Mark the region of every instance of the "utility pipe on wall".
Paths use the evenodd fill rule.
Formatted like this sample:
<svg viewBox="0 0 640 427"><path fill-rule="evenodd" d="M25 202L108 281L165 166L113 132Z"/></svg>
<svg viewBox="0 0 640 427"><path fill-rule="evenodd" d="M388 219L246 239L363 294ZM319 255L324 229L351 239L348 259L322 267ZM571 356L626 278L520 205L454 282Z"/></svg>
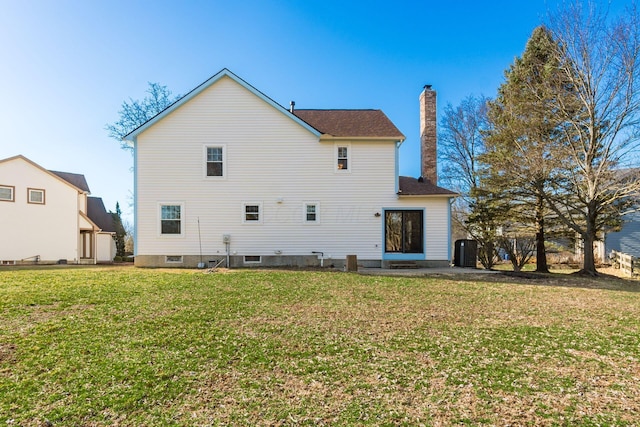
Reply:
<svg viewBox="0 0 640 427"><path fill-rule="evenodd" d="M320 256L321 265L319 266L323 267L324 255L324 253L320 251L312 251L313 254L319 254Z"/></svg>

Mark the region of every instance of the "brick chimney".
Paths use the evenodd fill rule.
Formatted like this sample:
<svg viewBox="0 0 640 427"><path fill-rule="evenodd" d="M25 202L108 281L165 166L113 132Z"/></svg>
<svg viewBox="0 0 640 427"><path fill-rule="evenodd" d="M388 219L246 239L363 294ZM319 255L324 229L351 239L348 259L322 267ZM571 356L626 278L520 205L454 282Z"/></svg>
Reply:
<svg viewBox="0 0 640 427"><path fill-rule="evenodd" d="M426 181L430 181L432 184L437 185L437 142L436 119L436 91L432 90L431 85L425 85L423 92L420 95L420 131L421 139L421 177Z"/></svg>

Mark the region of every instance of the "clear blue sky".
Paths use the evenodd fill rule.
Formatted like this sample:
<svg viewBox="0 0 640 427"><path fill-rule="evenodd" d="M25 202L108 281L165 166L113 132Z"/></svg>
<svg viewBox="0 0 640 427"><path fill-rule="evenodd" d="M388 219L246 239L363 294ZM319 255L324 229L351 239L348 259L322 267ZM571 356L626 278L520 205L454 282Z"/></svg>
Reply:
<svg viewBox="0 0 640 427"><path fill-rule="evenodd" d="M21 154L48 169L85 174L93 195L103 198L108 211L119 201L126 220L132 217L132 158L103 128L117 119L122 100L143 98L149 81L167 85L176 94L184 94L223 68L227 68L285 107L294 99L298 108L381 108L408 138L401 148L400 171L402 175L419 176L419 115L418 96L425 84L431 84L438 93L439 112L448 103L456 105L469 94L483 94L492 98L503 79L503 72L523 50L530 34L563 0L431 1L324 0L186 1L0 0L0 159Z"/></svg>

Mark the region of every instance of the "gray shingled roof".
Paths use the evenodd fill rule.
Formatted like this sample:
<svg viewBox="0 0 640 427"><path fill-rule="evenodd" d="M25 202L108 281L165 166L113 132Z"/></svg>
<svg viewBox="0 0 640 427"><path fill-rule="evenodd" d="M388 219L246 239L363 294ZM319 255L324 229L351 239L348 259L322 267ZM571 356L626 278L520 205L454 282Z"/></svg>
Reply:
<svg viewBox="0 0 640 427"><path fill-rule="evenodd" d="M456 196L457 193L443 188L436 185L427 180L421 181L415 178L403 176L399 176L399 196L443 195Z"/></svg>
<svg viewBox="0 0 640 427"><path fill-rule="evenodd" d="M404 141L405 137L381 110L326 110L300 109L294 110L293 114L323 134L327 134L336 137L372 137L391 138Z"/></svg>
<svg viewBox="0 0 640 427"><path fill-rule="evenodd" d="M87 215L102 231L109 232L116 232L116 231L112 215L106 211L103 201L100 197L87 197Z"/></svg>
<svg viewBox="0 0 640 427"><path fill-rule="evenodd" d="M90 189L84 176L85 175L72 173L64 172L50 170L48 171L52 173L76 187L86 192L90 193Z"/></svg>

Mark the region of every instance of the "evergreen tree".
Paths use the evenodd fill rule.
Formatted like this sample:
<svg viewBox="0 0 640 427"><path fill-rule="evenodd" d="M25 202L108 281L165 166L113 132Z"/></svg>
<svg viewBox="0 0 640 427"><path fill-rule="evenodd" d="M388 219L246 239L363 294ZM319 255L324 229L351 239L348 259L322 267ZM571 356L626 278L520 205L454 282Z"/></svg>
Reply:
<svg viewBox="0 0 640 427"><path fill-rule="evenodd" d="M116 212L110 212L113 219L114 225L116 232L116 256L124 258L125 256L125 246L126 232L122 220L121 215L121 211L118 201L116 204Z"/></svg>
<svg viewBox="0 0 640 427"><path fill-rule="evenodd" d="M559 48L546 27L542 26L534 30L523 53L505 73L505 81L499 88L497 98L489 103L488 115L490 127L485 143L486 151L481 160L488 165L482 186L488 187L495 197L510 202L509 217L516 226L520 240L528 233L524 225L532 225L536 243L536 272L548 272L545 247L545 229L549 211L543 195L553 186L553 177L558 165L564 161L557 154L564 123L556 114L556 103L561 102L567 105L573 102L574 95L559 68Z"/></svg>

